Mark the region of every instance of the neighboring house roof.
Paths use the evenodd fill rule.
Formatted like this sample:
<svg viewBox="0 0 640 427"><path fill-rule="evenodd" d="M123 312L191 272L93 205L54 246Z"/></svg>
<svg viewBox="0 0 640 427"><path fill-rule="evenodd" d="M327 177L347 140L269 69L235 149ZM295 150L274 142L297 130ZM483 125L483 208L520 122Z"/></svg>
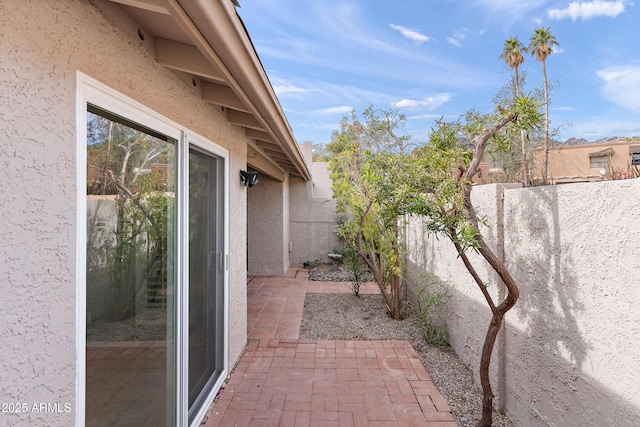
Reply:
<svg viewBox="0 0 640 427"><path fill-rule="evenodd" d="M589 157L600 157L608 155L612 155L613 153L614 152L612 147L605 148L607 149L589 153Z"/></svg>
<svg viewBox="0 0 640 427"><path fill-rule="evenodd" d="M223 109L229 121L244 128L247 136L252 140L248 152L248 164L279 181L285 180L285 172L309 180L310 173L279 102L247 32L235 9L234 0L109 0L108 5L120 4L129 16L122 14L116 19L120 24L137 31L143 44L155 54L157 62L174 71L196 87L204 100ZM114 14L122 13L113 10Z"/></svg>
<svg viewBox="0 0 640 427"><path fill-rule="evenodd" d="M608 174L612 171L626 171L630 166L631 155L637 147L640 153L640 141L620 138L616 141L599 144L589 144L552 147L549 151L548 174L548 179L553 183L577 182L586 181L596 181L608 179L612 179ZM543 150L537 148L534 152L535 163L534 180L540 181ZM601 157L607 157L605 167L601 162Z"/></svg>

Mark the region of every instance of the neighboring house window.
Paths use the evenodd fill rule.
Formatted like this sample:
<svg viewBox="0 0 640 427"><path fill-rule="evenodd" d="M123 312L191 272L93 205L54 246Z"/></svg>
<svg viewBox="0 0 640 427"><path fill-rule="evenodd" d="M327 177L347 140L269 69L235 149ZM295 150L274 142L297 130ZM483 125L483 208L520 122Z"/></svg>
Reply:
<svg viewBox="0 0 640 427"><path fill-rule="evenodd" d="M608 168L609 161L609 157L608 155L604 155L602 156L594 156L590 157L590 167L593 168L600 169L604 169Z"/></svg>
<svg viewBox="0 0 640 427"><path fill-rule="evenodd" d="M630 157L631 157L630 161L632 166L640 166L640 145L632 145L629 147Z"/></svg>
<svg viewBox="0 0 640 427"><path fill-rule="evenodd" d="M609 169L609 164L610 158L613 154L613 149L610 147L602 151L594 152L589 154L590 160L590 168L599 169Z"/></svg>

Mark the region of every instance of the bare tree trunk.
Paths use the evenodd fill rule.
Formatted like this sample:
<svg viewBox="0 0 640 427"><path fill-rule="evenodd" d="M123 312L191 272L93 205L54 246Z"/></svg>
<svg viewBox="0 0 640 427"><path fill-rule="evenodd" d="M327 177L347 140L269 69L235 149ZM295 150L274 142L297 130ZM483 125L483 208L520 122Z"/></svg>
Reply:
<svg viewBox="0 0 640 427"><path fill-rule="evenodd" d="M523 180L523 185L526 187L531 186L531 181L528 164L527 157L527 149L525 139L524 131L520 130L521 141L522 155Z"/></svg>
<svg viewBox="0 0 640 427"><path fill-rule="evenodd" d="M392 274L391 279L392 303L391 316L396 320L402 320L402 309L401 286L401 279L397 274ZM399 268L399 262L396 262L395 268Z"/></svg>
<svg viewBox="0 0 640 427"><path fill-rule="evenodd" d="M106 155L102 172L103 176L102 178L103 184L102 194L107 194L107 183L109 182L109 178L107 175L107 171L109 168L109 161L111 154L112 131L113 125L113 121L109 121L107 140L107 148Z"/></svg>
<svg viewBox="0 0 640 427"><path fill-rule="evenodd" d="M522 157L523 179L523 185L526 187L531 186L531 180L529 172L527 157L527 150L525 136L523 130L520 130ZM516 96L520 96L519 77L518 67L516 65L515 70L515 82Z"/></svg>
<svg viewBox="0 0 640 427"><path fill-rule="evenodd" d="M380 256L376 254L374 248L365 248L366 245L363 237L359 232L356 251L372 272L382 294L387 310L392 317L397 320L402 320L402 314L401 286L400 277L392 273L389 285L385 287L385 266L384 261ZM360 226L362 227L365 218L372 206L372 202L370 202L365 211L360 218ZM399 261L396 261L395 267L399 269ZM396 238L398 234L397 229L395 231ZM396 259L399 260L398 253ZM388 286L389 292L386 291Z"/></svg>
<svg viewBox="0 0 640 427"><path fill-rule="evenodd" d="M476 171L489 139L506 124L515 119L515 115L505 116L492 130L485 130L481 136L476 140L476 149L469 168L466 172L467 183L464 189L464 204L465 214L469 222L478 233L477 242L479 252L497 273L507 288L507 296L503 302L496 306L482 281L458 243L454 243L466 267L480 288L492 311L492 319L487 332L483 346L479 371L483 396L482 417L476 427L490 427L492 423L493 409L493 394L490 381L490 365L492 352L505 315L515 304L519 296L519 288L504 264L496 256L483 239L479 231L477 216L471 200L471 178Z"/></svg>
<svg viewBox="0 0 640 427"><path fill-rule="evenodd" d="M372 273L376 282L378 285L386 307L390 313L392 309L392 299L385 288L384 283L384 265L382 265L382 261L375 258L376 256L375 251L367 251L365 247L364 240L360 232L358 236L356 251ZM364 215L362 219L363 221Z"/></svg>
<svg viewBox="0 0 640 427"><path fill-rule="evenodd" d="M492 423L493 407L493 401L494 395L491 387L489 374L490 370L491 357L494 346L504 318L504 313L498 313L493 315L485 339L482 351L480 366L480 377L483 394L482 415L476 427L491 427Z"/></svg>
<svg viewBox="0 0 640 427"><path fill-rule="evenodd" d="M543 153L542 174L542 184L547 185L548 160L549 150L549 99L547 78L545 61L542 61L543 75L544 80L545 100L545 128L544 149Z"/></svg>
<svg viewBox="0 0 640 427"><path fill-rule="evenodd" d="M515 304L519 296L519 288L504 265L485 243L484 239L479 237L479 252L485 258L498 274L506 285L507 291L507 296L501 304L496 306L483 282L459 244L453 242L465 266L478 285L492 311L492 318L487 332L482 350L479 370L481 386L483 394L482 416L476 427L490 427L492 423L493 409L493 395L490 379L490 366L493 349L505 315ZM468 218L477 230L477 223L475 211L469 199L465 198L465 203Z"/></svg>
<svg viewBox="0 0 640 427"><path fill-rule="evenodd" d="M370 255L365 252L359 247L357 250L358 254L369 268L374 276L375 280L378 285L388 312L395 320L402 320L401 282L399 277L394 274L391 275L390 282L386 287L385 285L384 274L384 265L373 260Z"/></svg>

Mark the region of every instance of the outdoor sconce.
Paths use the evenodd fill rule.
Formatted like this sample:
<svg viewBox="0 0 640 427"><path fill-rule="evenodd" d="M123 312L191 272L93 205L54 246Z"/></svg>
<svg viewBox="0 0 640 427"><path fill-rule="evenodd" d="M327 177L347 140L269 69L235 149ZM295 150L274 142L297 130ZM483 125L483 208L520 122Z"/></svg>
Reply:
<svg viewBox="0 0 640 427"><path fill-rule="evenodd" d="M258 179L258 172L254 172L242 171L241 169L240 173L240 177L241 181L245 187L252 187L259 182Z"/></svg>

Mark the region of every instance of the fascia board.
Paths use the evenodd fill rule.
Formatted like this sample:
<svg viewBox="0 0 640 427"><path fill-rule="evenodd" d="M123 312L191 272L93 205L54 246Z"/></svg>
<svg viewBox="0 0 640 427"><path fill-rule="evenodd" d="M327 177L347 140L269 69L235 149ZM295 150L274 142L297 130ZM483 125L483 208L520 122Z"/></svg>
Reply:
<svg viewBox="0 0 640 427"><path fill-rule="evenodd" d="M289 156L303 178L307 180L311 178L309 170L286 120L284 114L271 85L246 31L239 18L232 3L224 0L192 0L188 1L168 0L168 8L184 30L204 53L206 57L222 70L230 86L248 108L258 121L263 122L265 128L271 131Z"/></svg>

